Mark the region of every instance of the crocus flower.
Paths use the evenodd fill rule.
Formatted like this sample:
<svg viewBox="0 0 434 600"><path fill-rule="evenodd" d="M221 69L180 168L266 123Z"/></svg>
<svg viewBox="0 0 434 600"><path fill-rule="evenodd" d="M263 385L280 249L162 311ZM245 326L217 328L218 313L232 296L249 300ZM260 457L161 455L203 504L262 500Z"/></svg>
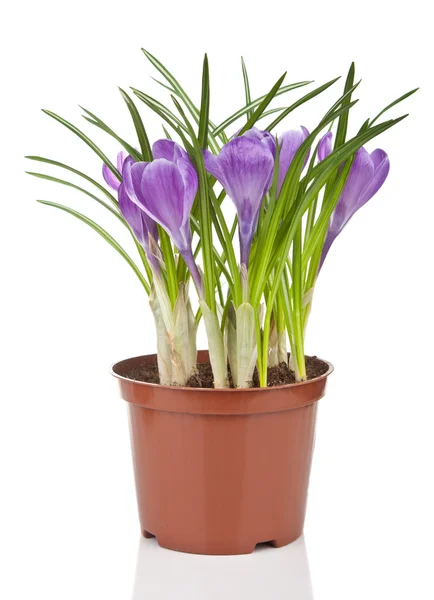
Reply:
<svg viewBox="0 0 434 600"><path fill-rule="evenodd" d="M218 180L234 203L238 214L241 264L247 265L253 238L257 226L262 199L271 186L274 163L274 158L267 142L251 134L234 138L223 147L217 157L208 150L204 150L204 159L206 170Z"/></svg>
<svg viewBox="0 0 434 600"><path fill-rule="evenodd" d="M343 190L336 207L331 217L322 252L320 267L321 267L334 241L354 214L376 194L383 184L389 172L390 166L387 154L382 149L377 149L370 153L363 147L357 151ZM318 147L318 155L321 161L331 152L332 135L330 131L322 140L321 155Z"/></svg>
<svg viewBox="0 0 434 600"><path fill-rule="evenodd" d="M291 163L298 149L308 136L309 134L308 130L302 125L300 129L287 131L279 136L278 141L280 147L279 160L278 183L278 193L280 193L281 188ZM305 163L308 159L307 155Z"/></svg>
<svg viewBox="0 0 434 600"><path fill-rule="evenodd" d="M149 245L150 235L156 242L158 239L158 231L156 222L152 219L132 201L127 192L125 186L112 172L104 163L102 170L104 179L109 186L118 193L119 208L125 220L128 224L133 232L137 240L145 250L150 264L155 272L159 273L159 267L157 259L150 249ZM126 163L134 163L133 158L124 151L120 151L117 156L117 169L122 174Z"/></svg>
<svg viewBox="0 0 434 600"><path fill-rule="evenodd" d="M133 202L164 229L171 237L185 261L196 284L199 294L202 294L202 279L194 259L191 245L190 214L198 186L197 174L185 151L177 144L170 140L159 140L153 146L153 154L155 158L151 163L126 161L123 171L124 181L127 193Z"/></svg>

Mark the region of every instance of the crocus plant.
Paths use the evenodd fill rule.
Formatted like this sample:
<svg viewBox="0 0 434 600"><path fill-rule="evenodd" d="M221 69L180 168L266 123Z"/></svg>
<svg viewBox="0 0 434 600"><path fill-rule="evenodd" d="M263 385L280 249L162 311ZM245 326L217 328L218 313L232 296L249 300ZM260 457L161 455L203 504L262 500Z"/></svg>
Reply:
<svg viewBox="0 0 434 600"><path fill-rule="evenodd" d="M141 115L131 96L121 89L138 137L130 144L94 114L84 109L84 119L118 141L121 148L115 164L83 131L50 111L43 111L77 135L101 160L105 185L74 168L52 159L33 156L27 158L68 171L97 189L94 193L63 179L32 171L34 176L70 186L97 202L127 228L137 249L139 264L106 230L86 216L66 206L44 201L39 202L64 210L93 228L122 256L135 273L149 298L156 328L158 365L161 385L185 385L196 370L196 334L200 320L204 320L215 387L227 387L231 378L235 387L250 387L256 367L261 387L267 385L267 368L288 362L288 341L290 353L289 365L299 382L306 379L304 338L316 282L332 245L352 216L378 192L389 173L389 158L383 149L368 150L367 145L406 116L378 122L380 116L417 90L411 90L384 108L375 118L366 120L353 136L348 135L349 114L355 102L354 64L350 68L342 94L317 123L278 132L284 119L300 106L335 84L337 78L313 89L284 108L270 108L273 99L313 83L305 81L284 85L284 74L268 93L252 101L246 67L242 60L246 104L217 125L210 117L210 88L207 56L203 64L201 105L196 105L169 71L151 53L143 52L165 81L163 87L171 93L172 110L144 92L133 89L134 96L162 119L165 137L150 144ZM234 204L237 213L232 223L227 222L227 201ZM263 120L272 115L272 120L264 125Z"/></svg>

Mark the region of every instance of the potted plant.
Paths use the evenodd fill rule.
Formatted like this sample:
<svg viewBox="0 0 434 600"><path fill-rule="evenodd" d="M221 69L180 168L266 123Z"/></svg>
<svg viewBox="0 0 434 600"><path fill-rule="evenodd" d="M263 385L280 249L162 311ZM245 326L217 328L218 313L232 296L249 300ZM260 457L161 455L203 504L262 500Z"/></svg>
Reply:
<svg viewBox="0 0 434 600"><path fill-rule="evenodd" d="M309 91L284 108L269 108L274 99L313 82L284 83L284 74L268 93L252 101L246 67L242 60L246 104L218 125L210 117L210 88L207 56L203 63L201 103L197 106L170 72L152 54L143 52L165 81L162 85L170 91L172 109L136 88L133 95L163 120L164 138L150 144L139 110L131 95L121 90L138 138L130 144L97 116L84 108L84 119L118 141L122 149L114 163L84 132L51 111L43 111L77 135L103 161L102 174L107 185L61 162L36 156L27 158L67 170L93 187L93 192L67 180L31 171L31 175L74 187L101 205L130 232L138 252L135 259L100 225L69 207L46 201L39 202L63 210L90 226L122 256L134 272L148 297L156 332L156 354L116 362L112 371L128 404L141 531L145 537L155 536L162 547L203 554L249 554L260 541L280 547L300 537L303 527L318 400L323 396L332 365L315 357L305 357L304 338L316 282L332 244L354 213L379 191L389 172L389 156L381 149L370 151L364 146L405 117L379 121L385 112L417 90L408 92L365 121L354 135L348 135L349 114L356 102L354 64L349 70L343 91L314 126L275 133L286 116L336 83L337 78ZM208 340L208 350L196 351L197 329L203 322ZM236 216L229 222L226 210L234 203Z"/></svg>

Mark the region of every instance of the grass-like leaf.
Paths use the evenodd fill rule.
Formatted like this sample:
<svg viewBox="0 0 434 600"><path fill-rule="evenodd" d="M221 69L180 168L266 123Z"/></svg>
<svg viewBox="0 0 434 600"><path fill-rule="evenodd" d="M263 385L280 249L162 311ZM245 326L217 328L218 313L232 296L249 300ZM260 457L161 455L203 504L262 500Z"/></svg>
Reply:
<svg viewBox="0 0 434 600"><path fill-rule="evenodd" d="M192 143L189 150L196 165L198 176L198 203L200 218L200 236L202 243L202 253L204 268L205 298L207 304L212 313L216 313L217 308L215 297L215 279L213 251L212 232L208 191L208 175L205 169L201 147L199 141L196 136L194 130L177 98L171 97L184 122L190 136Z"/></svg>
<svg viewBox="0 0 434 600"><path fill-rule="evenodd" d="M187 133L187 129L180 119L175 115L161 103L155 99L141 91L134 88L131 88L136 96L164 120L168 123L171 128L175 130L179 127Z"/></svg>
<svg viewBox="0 0 434 600"><path fill-rule="evenodd" d="M398 104L419 90L419 88L415 88L401 96L388 105L378 113L378 114L374 119L373 118L369 125L371 128L375 122L386 112L390 109Z"/></svg>
<svg viewBox="0 0 434 600"><path fill-rule="evenodd" d="M139 112L137 108L134 103L130 97L123 89L119 88L121 94L127 106L133 121L136 132L140 146L142 155L144 161L148 162L152 161L152 151L148 136L146 130Z"/></svg>
<svg viewBox="0 0 434 600"><path fill-rule="evenodd" d="M200 111L170 71L165 67L158 60L145 50L143 51L150 61L166 79L171 85L168 85L152 77L153 80L161 86L170 91L172 96L173 95L177 96L185 105L197 124L199 125ZM209 118L208 133L208 138L209 144L213 152L218 152L219 146L213 132L216 126ZM220 137L224 144L227 140L223 132Z"/></svg>
<svg viewBox="0 0 434 600"><path fill-rule="evenodd" d="M170 86L153 77L151 77L152 80L167 90L172 94L176 94L178 92Z"/></svg>
<svg viewBox="0 0 434 600"><path fill-rule="evenodd" d="M246 123L241 129L237 135L241 135L249 129L254 126L254 125L274 98L286 76L286 71L277 81L259 105L254 111L249 118Z"/></svg>
<svg viewBox="0 0 434 600"><path fill-rule="evenodd" d="M106 195L106 196L117 208L118 203L115 197L102 185L84 173L70 166L60 162L50 159L43 157L30 155L25 157L26 159L51 165L61 168L73 173L89 182Z"/></svg>
<svg viewBox="0 0 434 600"><path fill-rule="evenodd" d="M241 57L242 70L243 76L245 94L246 102L246 106L249 106L251 103L251 95L248 74L244 59L245 58ZM247 121L251 118L252 114L252 110L250 108L247 112Z"/></svg>
<svg viewBox="0 0 434 600"><path fill-rule="evenodd" d="M345 111L340 115L336 132L334 148L337 149L345 142L348 124L349 112ZM354 84L355 66L354 61L350 67L345 84L344 91L344 97L343 104L349 104L351 101L351 95L355 88Z"/></svg>
<svg viewBox="0 0 434 600"><path fill-rule="evenodd" d="M81 106L79 107L89 116L83 115L83 118L109 135L119 142L120 145L133 157L135 161L139 161L143 160L142 155L131 145L117 134L105 123L94 114Z"/></svg>
<svg viewBox="0 0 434 600"><path fill-rule="evenodd" d="M73 216L86 224L94 230L120 254L129 265L135 273L148 294L150 293L150 287L143 274L129 255L117 241L105 230L95 222L86 216L66 206L45 200L37 200L39 203L59 209Z"/></svg>
<svg viewBox="0 0 434 600"><path fill-rule="evenodd" d="M163 76L170 85L182 99L184 103L187 107L192 116L196 115L198 118L199 112L185 91L170 71L155 57L151 53L146 50L142 48L142 50L145 55L151 63Z"/></svg>
<svg viewBox="0 0 434 600"><path fill-rule="evenodd" d="M109 159L91 139L79 129L75 126L66 120L51 111L43 109L43 112L66 127L76 135L98 155L101 159L110 169L115 176L122 182L122 176L114 165Z"/></svg>
<svg viewBox="0 0 434 600"><path fill-rule="evenodd" d="M105 208L119 220L123 225L127 226L125 221L118 211L113 208L108 204L87 190L79 186L68 181L45 174L34 172L26 171L26 173L37 178L43 179L49 181L63 185L74 189L81 192L89 197Z"/></svg>
<svg viewBox="0 0 434 600"><path fill-rule="evenodd" d="M340 77L338 77L320 86L314 90L310 92L298 100L288 107L275 119L265 128L267 131L271 131L289 114L297 108L306 102L310 100L316 96L320 94L334 84Z"/></svg>
<svg viewBox="0 0 434 600"><path fill-rule="evenodd" d="M208 142L209 113L210 103L209 71L207 54L205 54L203 65L202 84L201 107L199 121L198 141L201 149L207 148Z"/></svg>
<svg viewBox="0 0 434 600"><path fill-rule="evenodd" d="M243 107L234 113L214 129L214 135L218 135L229 127L233 123L253 109L257 108L265 98L266 96L264 95L251 102L251 104ZM294 89L311 84L313 81L305 81L283 86L276 92L275 97L277 97Z"/></svg>

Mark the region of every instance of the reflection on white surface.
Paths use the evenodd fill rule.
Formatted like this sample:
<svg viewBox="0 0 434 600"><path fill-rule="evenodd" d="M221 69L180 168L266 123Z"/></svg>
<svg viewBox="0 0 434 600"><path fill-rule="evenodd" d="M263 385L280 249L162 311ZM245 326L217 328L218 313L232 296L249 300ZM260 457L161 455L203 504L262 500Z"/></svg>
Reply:
<svg viewBox="0 0 434 600"><path fill-rule="evenodd" d="M278 600L313 600L312 590L306 549L303 537L286 547L279 549L264 545L257 547L252 555L228 556L205 556L188 554L171 551L160 548L155 539L142 539L139 544L135 581L132 600L179 600L183 599L218 600L253 600L257 599Z"/></svg>

